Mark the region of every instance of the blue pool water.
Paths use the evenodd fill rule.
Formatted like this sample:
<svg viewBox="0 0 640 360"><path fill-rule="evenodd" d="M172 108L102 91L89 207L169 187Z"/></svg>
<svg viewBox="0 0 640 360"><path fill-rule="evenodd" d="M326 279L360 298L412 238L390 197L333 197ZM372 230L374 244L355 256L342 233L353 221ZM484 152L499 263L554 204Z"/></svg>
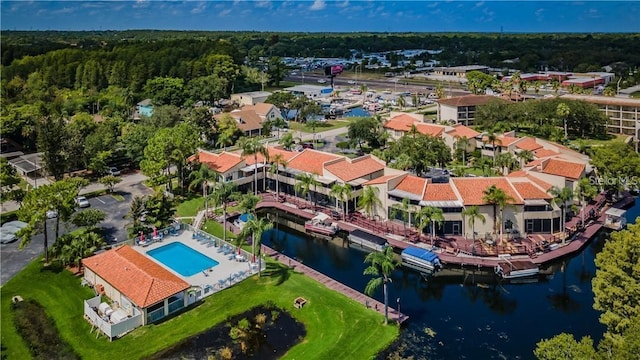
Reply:
<svg viewBox="0 0 640 360"><path fill-rule="evenodd" d="M218 262L187 246L179 242L175 242L156 249L148 251L147 254L173 270L183 276L187 277L211 268L217 266Z"/></svg>

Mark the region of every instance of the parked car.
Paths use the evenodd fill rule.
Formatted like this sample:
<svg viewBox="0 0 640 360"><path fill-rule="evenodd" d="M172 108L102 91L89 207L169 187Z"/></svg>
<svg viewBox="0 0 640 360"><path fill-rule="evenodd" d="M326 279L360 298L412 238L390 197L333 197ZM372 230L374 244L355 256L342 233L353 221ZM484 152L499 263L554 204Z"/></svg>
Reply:
<svg viewBox="0 0 640 360"><path fill-rule="evenodd" d="M76 198L76 202L79 207L82 208L89 207L90 205L90 204L87 198L83 196L80 196Z"/></svg>
<svg viewBox="0 0 640 360"><path fill-rule="evenodd" d="M325 84L327 81L328 80L322 79L318 79L317 82L323 84Z"/></svg>
<svg viewBox="0 0 640 360"><path fill-rule="evenodd" d="M15 233L10 231L3 228L1 229L0 230L0 243L4 244L11 243L17 240L18 239Z"/></svg>
<svg viewBox="0 0 640 360"><path fill-rule="evenodd" d="M302 148L305 149L314 149L314 145L311 143L302 143Z"/></svg>
<svg viewBox="0 0 640 360"><path fill-rule="evenodd" d="M121 173L119 169L115 167L110 167L108 173L111 175L115 176L119 176Z"/></svg>
<svg viewBox="0 0 640 360"><path fill-rule="evenodd" d="M57 218L58 214L56 210L49 210L46 212L46 216L48 219L52 219Z"/></svg>
<svg viewBox="0 0 640 360"><path fill-rule="evenodd" d="M349 79L348 84L353 84L351 85L355 84L355 81L354 80L350 80Z"/></svg>

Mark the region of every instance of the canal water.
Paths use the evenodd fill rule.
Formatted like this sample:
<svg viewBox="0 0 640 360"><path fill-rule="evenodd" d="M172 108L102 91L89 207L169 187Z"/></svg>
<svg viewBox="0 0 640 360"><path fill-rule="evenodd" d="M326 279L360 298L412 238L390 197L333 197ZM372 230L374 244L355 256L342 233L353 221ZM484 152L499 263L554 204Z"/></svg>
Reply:
<svg viewBox="0 0 640 360"><path fill-rule="evenodd" d="M606 240L607 234L603 231L590 242L580 254L557 262L545 270L546 274L530 283L499 283L492 274L459 269L446 269L435 276L425 278L415 271L404 269L395 270L389 289L389 304L411 317L399 336L400 340L388 350L419 359L534 359L533 352L538 341L563 332L572 333L577 337L590 336L598 343L605 329L598 321L599 313L593 309L593 294L590 281L595 274L594 259ZM370 277L363 275L366 252L349 246L341 240L330 241L311 238L304 234L282 227L277 227L263 235L263 243L359 291L363 291ZM631 224L640 213L640 201L628 211L627 217ZM374 297L383 302L382 291L378 290Z"/></svg>

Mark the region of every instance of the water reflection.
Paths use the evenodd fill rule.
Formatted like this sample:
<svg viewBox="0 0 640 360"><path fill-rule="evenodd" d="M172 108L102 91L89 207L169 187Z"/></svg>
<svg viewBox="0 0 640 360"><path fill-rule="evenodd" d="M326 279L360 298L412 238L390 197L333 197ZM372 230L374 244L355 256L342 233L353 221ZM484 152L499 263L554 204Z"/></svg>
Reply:
<svg viewBox="0 0 640 360"><path fill-rule="evenodd" d="M424 277L414 270L400 269L394 272L389 290L390 307L397 307L396 299L400 299L401 311L411 317L398 342L389 351L399 356L417 359L445 359L533 358L533 350L539 339L551 337L561 332L574 333L577 337L590 336L597 342L605 329L598 321L598 313L592 308L593 298L590 281L595 272L594 257L601 247L604 237L591 243L581 255L543 269L544 274L523 284L501 281L492 272L475 269L446 269L431 277ZM266 245L273 246L286 255L300 259L307 265L359 291L363 291L368 278L362 275L366 253L350 247L341 240L328 241L310 238L305 234L281 227L265 234L263 240ZM382 290L373 297L382 300Z"/></svg>

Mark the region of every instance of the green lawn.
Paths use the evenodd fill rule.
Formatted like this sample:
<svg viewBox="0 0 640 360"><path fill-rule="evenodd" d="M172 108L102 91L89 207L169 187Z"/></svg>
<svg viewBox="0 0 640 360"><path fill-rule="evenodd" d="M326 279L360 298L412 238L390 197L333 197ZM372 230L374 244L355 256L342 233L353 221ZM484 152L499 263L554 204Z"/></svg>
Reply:
<svg viewBox="0 0 640 360"><path fill-rule="evenodd" d="M240 314L255 306L263 304L270 300L289 312L306 326L307 335L304 340L289 351L283 359L369 359L389 345L400 334L396 325L384 326L381 315L346 297L305 276L288 270L273 261L269 263L266 275L261 278L255 276L207 298L201 303L181 314L159 324L139 328L117 340L110 342L103 336L96 339L95 332L90 334L90 325L83 317L82 300L92 297L92 291L80 286L80 279L66 271L54 272L43 270L41 262L36 260L7 283L3 288L0 296L2 350L2 358L13 359L27 359L31 357L26 345L15 331L12 318L11 297L17 295L38 301L54 320L62 338L69 343L83 359L138 359L149 356L176 343L187 337L200 333L234 315ZM309 302L302 310L293 309L292 303L297 296L304 296Z"/></svg>
<svg viewBox="0 0 640 360"><path fill-rule="evenodd" d="M176 208L176 217L195 217L197 214L197 212L204 209L204 201L203 197L194 197L194 198L186 200L179 204Z"/></svg>
<svg viewBox="0 0 640 360"><path fill-rule="evenodd" d="M571 140L570 143L571 145L580 146L580 144L584 144L588 146L600 146L604 145L608 143L619 141L625 141L628 137L627 135L617 134L610 134L608 139L581 139Z"/></svg>

